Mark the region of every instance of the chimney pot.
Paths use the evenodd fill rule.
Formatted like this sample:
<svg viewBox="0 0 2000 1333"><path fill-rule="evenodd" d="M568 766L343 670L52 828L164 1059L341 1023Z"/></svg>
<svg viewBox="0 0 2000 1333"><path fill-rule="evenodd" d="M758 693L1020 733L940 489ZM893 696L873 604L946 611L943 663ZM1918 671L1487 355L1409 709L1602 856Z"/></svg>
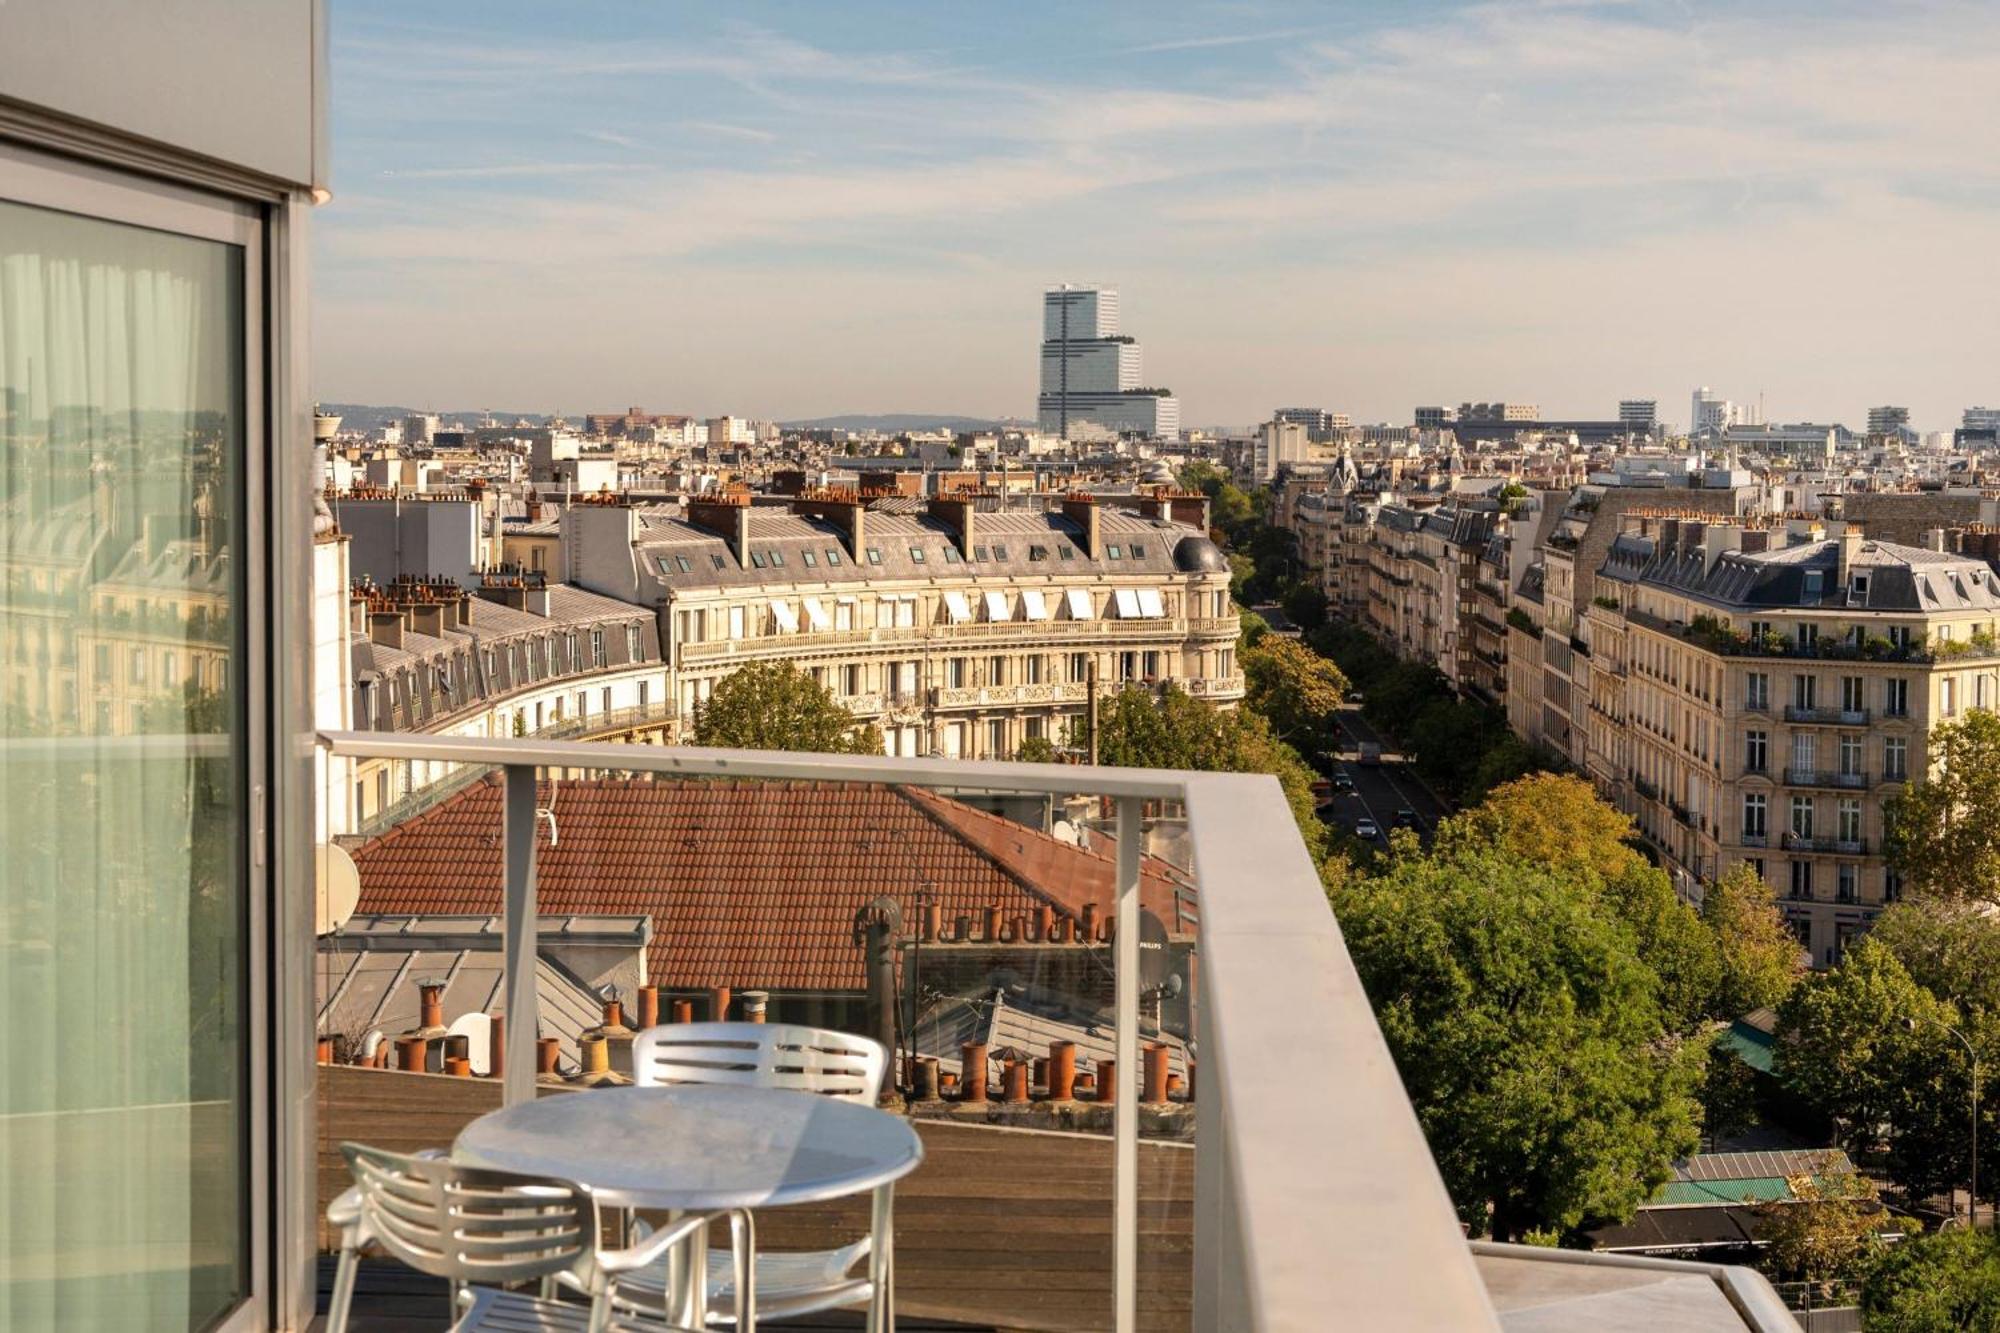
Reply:
<svg viewBox="0 0 2000 1333"><path fill-rule="evenodd" d="M678 1023L689 1023L693 1021L693 1006L691 1000L683 999L677 999L672 1002L672 1021Z"/></svg>
<svg viewBox="0 0 2000 1333"><path fill-rule="evenodd" d="M1001 936L1002 910L997 903L986 907L984 913L984 941L988 943L998 942Z"/></svg>
<svg viewBox="0 0 2000 1333"><path fill-rule="evenodd" d="M766 1022L769 993L762 990L746 990L741 996L743 1008L744 1021L759 1024Z"/></svg>
<svg viewBox="0 0 2000 1333"><path fill-rule="evenodd" d="M1100 1103L1111 1103L1116 1101L1117 1093L1117 1065L1115 1060L1105 1059L1096 1062L1096 1076L1094 1081L1096 1100Z"/></svg>
<svg viewBox="0 0 2000 1333"><path fill-rule="evenodd" d="M987 1099L987 1045L982 1042L968 1042L961 1045L962 1080L963 1084L960 1100L967 1103L984 1103Z"/></svg>
<svg viewBox="0 0 2000 1333"><path fill-rule="evenodd" d="M1006 1063L1004 1070L1004 1088L1003 1101L1008 1104L1021 1104L1029 1101L1029 1067L1018 1060L1011 1060Z"/></svg>
<svg viewBox="0 0 2000 1333"><path fill-rule="evenodd" d="M430 1039L420 1036L407 1036L397 1039L396 1046L399 1069L408 1072L424 1072Z"/></svg>
<svg viewBox="0 0 2000 1333"><path fill-rule="evenodd" d="M1036 907L1034 940L1045 944L1051 942L1054 923L1054 910L1049 904L1041 904Z"/></svg>
<svg viewBox="0 0 2000 1333"><path fill-rule="evenodd" d="M1077 1079L1076 1045L1073 1041L1057 1040L1050 1044L1048 1094L1052 1100L1066 1101L1074 1098Z"/></svg>
<svg viewBox="0 0 2000 1333"><path fill-rule="evenodd" d="M659 1025L659 995L658 986L646 985L638 988L639 1018L641 1029Z"/></svg>
<svg viewBox="0 0 2000 1333"><path fill-rule="evenodd" d="M444 1028L442 998L444 985L440 983L425 983L420 986L421 1006L421 1016L420 1027L426 1031Z"/></svg>
<svg viewBox="0 0 2000 1333"><path fill-rule="evenodd" d="M939 1062L935 1057L919 1056L915 1061L912 1081L916 1100L934 1102L940 1099L940 1071Z"/></svg>
<svg viewBox="0 0 2000 1333"><path fill-rule="evenodd" d="M1143 1102L1153 1105L1164 1104L1168 1099L1168 1082L1170 1055L1168 1047L1161 1043L1149 1043L1143 1053Z"/></svg>
<svg viewBox="0 0 2000 1333"><path fill-rule="evenodd" d="M544 1037L537 1040L537 1076L544 1079L559 1079L560 1039L553 1037Z"/></svg>
<svg viewBox="0 0 2000 1333"><path fill-rule="evenodd" d="M710 988L709 996L711 1019L717 1022L728 1021L731 998L731 989L723 985Z"/></svg>

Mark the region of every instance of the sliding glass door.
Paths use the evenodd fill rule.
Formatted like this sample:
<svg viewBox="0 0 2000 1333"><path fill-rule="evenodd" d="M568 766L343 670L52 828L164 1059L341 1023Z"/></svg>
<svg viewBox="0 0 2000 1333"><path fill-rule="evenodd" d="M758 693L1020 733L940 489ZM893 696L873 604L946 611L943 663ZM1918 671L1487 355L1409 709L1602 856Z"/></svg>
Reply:
<svg viewBox="0 0 2000 1333"><path fill-rule="evenodd" d="M253 1139L260 1061L253 1038L253 803L258 673L250 668L252 533L260 326L257 227L244 210L174 198L150 209L147 191L79 181L73 211L18 183L50 179L0 161L0 1183L0 1329L207 1329L239 1313L253 1286Z"/></svg>

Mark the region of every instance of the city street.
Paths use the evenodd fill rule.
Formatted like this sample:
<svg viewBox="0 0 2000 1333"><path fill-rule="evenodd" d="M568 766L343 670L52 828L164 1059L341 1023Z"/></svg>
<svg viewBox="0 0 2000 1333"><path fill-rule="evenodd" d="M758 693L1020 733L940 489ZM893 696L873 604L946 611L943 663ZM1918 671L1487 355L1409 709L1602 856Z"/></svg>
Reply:
<svg viewBox="0 0 2000 1333"><path fill-rule="evenodd" d="M1372 817L1383 833L1378 845L1384 847L1399 808L1415 810L1420 833L1426 841L1445 811L1425 787L1395 759L1376 765L1360 764L1356 748L1363 742L1375 742L1390 753L1390 747L1373 727L1362 718L1359 707L1340 708L1337 717L1346 738L1339 750L1341 766L1352 776L1355 786L1353 792L1335 792L1332 803L1323 812L1330 822L1351 835L1357 820Z"/></svg>

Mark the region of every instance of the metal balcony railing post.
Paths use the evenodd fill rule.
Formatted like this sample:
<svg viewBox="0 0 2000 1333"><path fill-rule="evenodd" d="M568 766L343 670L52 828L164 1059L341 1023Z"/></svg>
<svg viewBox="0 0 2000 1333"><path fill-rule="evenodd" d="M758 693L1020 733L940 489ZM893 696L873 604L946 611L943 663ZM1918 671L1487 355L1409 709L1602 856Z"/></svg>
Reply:
<svg viewBox="0 0 2000 1333"><path fill-rule="evenodd" d="M1124 797L1117 804L1117 874L1115 994L1117 1024L1115 1070L1121 1086L1116 1090L1114 1133L1114 1324L1119 1333L1132 1333L1136 1326L1138 1107L1134 1076L1138 1068L1140 871L1143 834L1143 802L1137 797Z"/></svg>
<svg viewBox="0 0 2000 1333"><path fill-rule="evenodd" d="M506 1106L528 1101L536 1096L536 1044L538 1033L536 974L537 939L536 836L536 769L533 765L508 764L505 771L504 847L505 851L503 937L505 1014L503 1100Z"/></svg>

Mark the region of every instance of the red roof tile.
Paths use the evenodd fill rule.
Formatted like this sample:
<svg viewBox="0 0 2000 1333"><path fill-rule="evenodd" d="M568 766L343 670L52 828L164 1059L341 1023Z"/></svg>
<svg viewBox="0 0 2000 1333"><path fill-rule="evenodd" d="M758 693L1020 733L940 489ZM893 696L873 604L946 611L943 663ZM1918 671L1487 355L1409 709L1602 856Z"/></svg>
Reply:
<svg viewBox="0 0 2000 1333"><path fill-rule="evenodd" d="M853 941L854 914L871 900L888 894L902 904L907 933L916 927L916 891L927 886L946 923L997 903L1009 919L1046 903L1073 917L1089 902L1111 918L1114 860L921 789L882 785L626 779L565 781L541 786L540 803L555 814L554 840L544 819L537 833L538 904L543 915L647 913L656 923L648 961L650 980L663 987L857 991L864 987L862 950ZM499 913L502 909L502 788L484 780L354 850L362 913ZM1141 902L1177 933L1190 929L1188 910L1176 912L1175 877L1169 866L1146 859Z"/></svg>

